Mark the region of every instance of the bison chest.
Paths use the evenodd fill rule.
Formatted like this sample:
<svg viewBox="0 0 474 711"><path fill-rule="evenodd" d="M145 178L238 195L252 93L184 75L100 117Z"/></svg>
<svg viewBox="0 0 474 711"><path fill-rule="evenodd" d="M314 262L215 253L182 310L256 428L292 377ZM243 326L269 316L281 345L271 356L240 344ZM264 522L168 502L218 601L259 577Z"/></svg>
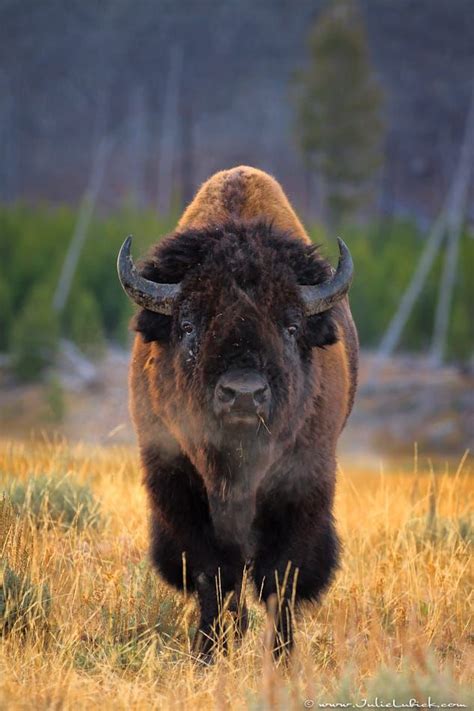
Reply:
<svg viewBox="0 0 474 711"><path fill-rule="evenodd" d="M239 549L243 559L253 558L255 543L255 534L253 526L256 516L256 496L251 494L239 497L231 495L225 497L210 495L209 500L209 509L215 536L219 544Z"/></svg>

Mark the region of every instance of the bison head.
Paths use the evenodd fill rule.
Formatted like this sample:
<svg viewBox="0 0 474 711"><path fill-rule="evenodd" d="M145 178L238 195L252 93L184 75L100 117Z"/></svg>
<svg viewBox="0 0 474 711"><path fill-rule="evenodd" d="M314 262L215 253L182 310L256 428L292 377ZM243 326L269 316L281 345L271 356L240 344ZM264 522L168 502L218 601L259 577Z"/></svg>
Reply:
<svg viewBox="0 0 474 711"><path fill-rule="evenodd" d="M352 275L352 261L347 247L339 240L341 256L336 273L318 254L315 247L265 224L232 224L221 227L187 231L172 235L156 246L138 272L130 256L130 237L125 241L118 258L119 277L127 294L143 308L135 318L134 327L151 346L151 364L147 371L154 410L202 476L207 490L213 522L222 534L246 538L253 515L258 484L284 450L293 444L320 385L313 350L335 343L339 335L330 308L347 294Z"/></svg>

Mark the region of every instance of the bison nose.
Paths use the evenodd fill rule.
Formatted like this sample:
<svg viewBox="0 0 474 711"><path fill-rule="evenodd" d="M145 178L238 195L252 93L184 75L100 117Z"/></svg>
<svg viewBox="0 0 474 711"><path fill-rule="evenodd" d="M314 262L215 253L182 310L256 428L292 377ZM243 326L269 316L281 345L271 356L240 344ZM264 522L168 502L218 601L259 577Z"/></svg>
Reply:
<svg viewBox="0 0 474 711"><path fill-rule="evenodd" d="M215 407L217 414L239 414L243 415L247 414L252 415L258 414L262 415L266 413L270 397L270 390L268 384L264 378L258 373L236 372L224 374L219 380L216 386L215 393Z"/></svg>

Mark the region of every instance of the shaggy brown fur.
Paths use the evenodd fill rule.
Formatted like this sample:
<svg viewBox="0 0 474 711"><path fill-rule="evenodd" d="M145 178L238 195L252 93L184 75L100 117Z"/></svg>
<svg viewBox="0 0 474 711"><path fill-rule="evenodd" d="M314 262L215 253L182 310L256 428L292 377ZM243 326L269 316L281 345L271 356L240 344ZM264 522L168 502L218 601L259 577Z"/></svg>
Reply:
<svg viewBox="0 0 474 711"><path fill-rule="evenodd" d="M155 246L142 267L144 277L162 283L181 282L181 293L171 317L141 309L135 320L136 336L130 372L131 409L136 427L152 514L152 558L163 576L170 584L196 591L202 614L195 647L205 656L211 652L218 616L215 576L224 597L228 594L241 631L246 628L246 610L237 606L244 565L248 566L258 591L266 603L284 581L277 625L276 650L292 645L292 593L297 601L317 598L330 581L338 559L338 543L332 515L335 480L335 452L337 440L352 407L356 385L358 344L347 298L318 316L305 317L297 285L319 283L330 277L330 266L315 250L277 181L261 171L244 166L217 174L204 184L178 224L178 231ZM215 392L221 379L231 372L255 372L268 383L271 400L265 420L254 429L229 427L215 413Z"/></svg>

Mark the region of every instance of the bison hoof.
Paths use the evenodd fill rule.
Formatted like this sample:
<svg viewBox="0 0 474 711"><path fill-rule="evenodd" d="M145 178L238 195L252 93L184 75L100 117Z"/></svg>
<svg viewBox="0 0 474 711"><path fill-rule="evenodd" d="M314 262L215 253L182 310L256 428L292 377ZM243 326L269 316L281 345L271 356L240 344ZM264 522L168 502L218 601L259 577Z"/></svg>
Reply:
<svg viewBox="0 0 474 711"><path fill-rule="evenodd" d="M209 634L204 633L202 630L198 630L195 635L192 646L192 653L193 659L201 664L208 666L213 663L217 644L215 639Z"/></svg>
<svg viewBox="0 0 474 711"><path fill-rule="evenodd" d="M200 665L204 667L209 667L215 663L215 657L212 652L206 652L200 651L198 652L193 652L192 657L193 661Z"/></svg>

